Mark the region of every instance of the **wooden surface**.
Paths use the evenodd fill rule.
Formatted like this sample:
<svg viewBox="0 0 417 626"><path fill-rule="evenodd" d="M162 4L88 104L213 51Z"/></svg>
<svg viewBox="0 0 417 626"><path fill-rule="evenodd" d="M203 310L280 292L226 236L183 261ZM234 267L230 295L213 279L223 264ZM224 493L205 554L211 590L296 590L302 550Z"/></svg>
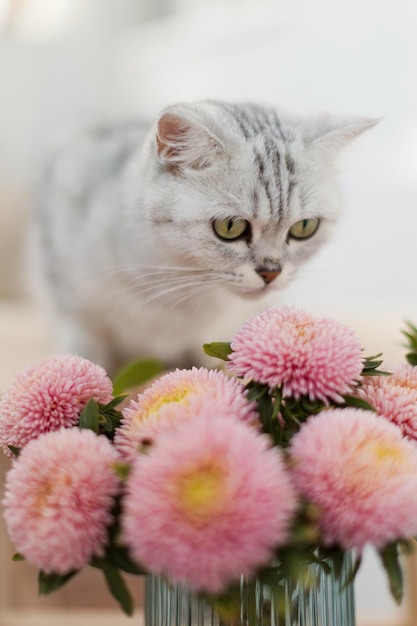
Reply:
<svg viewBox="0 0 417 626"><path fill-rule="evenodd" d="M144 620L142 612L138 612L131 618L121 616L113 611L99 612L93 610L83 611L75 610L71 611L55 610L41 612L37 611L23 611L15 612L5 611L0 614L0 626L143 626Z"/></svg>

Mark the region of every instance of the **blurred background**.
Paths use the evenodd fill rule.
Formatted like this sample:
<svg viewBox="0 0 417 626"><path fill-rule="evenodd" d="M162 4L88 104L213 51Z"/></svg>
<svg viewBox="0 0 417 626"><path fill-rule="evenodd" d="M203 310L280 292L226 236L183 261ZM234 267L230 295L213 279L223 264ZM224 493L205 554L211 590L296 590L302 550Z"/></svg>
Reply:
<svg viewBox="0 0 417 626"><path fill-rule="evenodd" d="M47 349L47 332L33 325L33 313L26 299L24 242L33 188L46 151L58 138L81 126L105 120L156 116L160 108L175 101L208 98L258 101L301 110L380 117L382 122L347 149L341 164L345 214L333 242L304 270L296 284L279 299L346 320L358 329L368 352L382 350L392 359L402 357L400 329L405 319L417 320L416 258L417 230L417 3L412 0L313 0L0 0L0 319L1 385L5 384L14 367ZM397 609L390 600L383 575L370 555L357 583L358 612L363 624L417 624L417 620L406 622L408 608ZM411 592L406 607L416 602Z"/></svg>

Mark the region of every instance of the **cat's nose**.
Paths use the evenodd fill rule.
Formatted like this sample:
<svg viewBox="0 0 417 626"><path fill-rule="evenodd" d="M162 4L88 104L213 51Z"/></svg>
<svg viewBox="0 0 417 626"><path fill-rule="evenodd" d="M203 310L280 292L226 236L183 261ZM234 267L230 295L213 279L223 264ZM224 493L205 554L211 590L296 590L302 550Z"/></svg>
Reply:
<svg viewBox="0 0 417 626"><path fill-rule="evenodd" d="M281 272L281 270L268 270L260 268L255 271L262 277L262 278L265 284L268 284L275 280L275 279Z"/></svg>

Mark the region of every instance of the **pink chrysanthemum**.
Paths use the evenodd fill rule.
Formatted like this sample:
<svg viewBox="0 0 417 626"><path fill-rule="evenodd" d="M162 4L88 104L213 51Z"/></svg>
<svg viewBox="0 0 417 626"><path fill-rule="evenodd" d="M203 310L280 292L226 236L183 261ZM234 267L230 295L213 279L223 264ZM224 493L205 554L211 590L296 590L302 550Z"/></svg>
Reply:
<svg viewBox="0 0 417 626"><path fill-rule="evenodd" d="M132 461L143 444L153 442L154 438L167 427L191 416L198 416L204 406L209 403L213 417L220 411L245 422L256 421L255 403L246 400L244 386L238 381L229 377L221 371L193 368L189 370L177 370L163 376L128 405L123 412L124 417L115 437L115 444L125 459Z"/></svg>
<svg viewBox="0 0 417 626"><path fill-rule="evenodd" d="M306 422L292 440L290 452L294 464L293 477L298 490L321 509L320 525L324 544L329 545L338 544L345 549L355 548L361 550L368 541L379 548L392 541L413 535L417 532L417 451L413 444L402 437L398 428L369 411L350 409L336 409L325 411Z"/></svg>
<svg viewBox="0 0 417 626"><path fill-rule="evenodd" d="M417 367L406 364L393 368L391 376L365 377L363 381L363 385L358 393L361 397L373 405L379 415L384 417L395 424L400 428L404 435L413 440L417 440Z"/></svg>
<svg viewBox="0 0 417 626"><path fill-rule="evenodd" d="M102 555L107 535L107 528L112 521L111 510L114 502L113 498L119 492L119 481L113 467L118 455L106 437L95 435L92 431L75 428L52 432L42 435L25 446L17 460L7 475L4 502L4 514L9 536L18 551L31 563L46 572L64 574L84 566L93 555Z"/></svg>
<svg viewBox="0 0 417 626"><path fill-rule="evenodd" d="M11 456L9 445L21 448L40 434L76 424L81 411L92 397L103 405L112 399L112 384L103 368L75 355L54 355L37 360L16 375L14 380L4 393L0 401L0 445L7 455Z"/></svg>
<svg viewBox="0 0 417 626"><path fill-rule="evenodd" d="M182 422L176 429L162 433L149 453L138 457L128 481L122 521L122 534L135 559L153 572L168 576L176 582L186 583L191 589L217 593L242 573L250 574L260 565L270 561L274 547L285 542L290 518L295 509L296 501L293 488L279 450L269 447L269 440L247 425L220 415L213 418L209 415L194 422L191 430L188 423Z"/></svg>
<svg viewBox="0 0 417 626"><path fill-rule="evenodd" d="M326 318L315 317L306 312L289 307L270 308L252 318L241 327L232 342L229 369L233 374L258 381L268 385L272 388L282 386L284 397L296 397L307 396L312 400L316 399L327 403L329 399L339 402L360 377L363 365L360 343L352 331L345 325Z"/></svg>

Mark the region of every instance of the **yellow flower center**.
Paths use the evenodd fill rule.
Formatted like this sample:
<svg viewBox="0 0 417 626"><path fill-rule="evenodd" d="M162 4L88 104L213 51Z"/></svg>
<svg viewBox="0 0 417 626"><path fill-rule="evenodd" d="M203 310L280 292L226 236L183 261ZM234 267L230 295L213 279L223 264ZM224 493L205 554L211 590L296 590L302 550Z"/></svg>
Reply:
<svg viewBox="0 0 417 626"><path fill-rule="evenodd" d="M406 472L412 470L410 463L410 458L400 446L393 444L388 441L376 441L368 440L357 446L356 450L358 457L358 464L354 463L347 474L344 488L356 497L359 495L363 497L374 492L375 488L379 488L386 477L396 475L405 475Z"/></svg>
<svg viewBox="0 0 417 626"><path fill-rule="evenodd" d="M306 342L310 341L311 337L311 332L312 328L311 324L307 321L304 322L298 321L294 323L294 328L297 334L299 340Z"/></svg>
<svg viewBox="0 0 417 626"><path fill-rule="evenodd" d="M143 422L149 419L153 419L157 418L161 408L167 405L175 403L187 403L187 398L192 391L192 387L179 387L169 390L166 394L157 396L157 397L148 399L140 412L137 412L134 416L134 420L137 422Z"/></svg>
<svg viewBox="0 0 417 626"><path fill-rule="evenodd" d="M224 477L225 475L223 468L217 463L208 463L206 466L199 467L188 474L180 478L178 485L178 491L179 499L184 508L186 514L194 521L204 522L206 519L211 517L223 507L225 491Z"/></svg>
<svg viewBox="0 0 417 626"><path fill-rule="evenodd" d="M404 455L401 450L398 449L398 447L384 443L374 443L373 450L374 454L378 461L386 461L391 460L400 462L404 460Z"/></svg>
<svg viewBox="0 0 417 626"><path fill-rule="evenodd" d="M400 377L393 377L392 384L401 389L403 389L411 391L417 391L417 381L406 375L404 375Z"/></svg>
<svg viewBox="0 0 417 626"><path fill-rule="evenodd" d="M375 443L373 447L373 452L377 460L382 462L387 461L391 461L395 463L395 467L401 472L403 472L407 470L409 464L410 458L399 446L391 445L388 443ZM393 468L391 468L391 472L396 470Z"/></svg>
<svg viewBox="0 0 417 626"><path fill-rule="evenodd" d="M37 515L43 515L43 511L49 507L51 503L51 498L55 494L66 490L72 483L72 477L67 473L63 472L46 480L43 484L39 485L36 501L36 505L35 507Z"/></svg>
<svg viewBox="0 0 417 626"><path fill-rule="evenodd" d="M187 388L177 388L173 389L169 392L163 396L158 397L151 405L148 410L148 415L154 414L159 412L162 406L172 403L179 403L183 402L190 393L191 389L186 387Z"/></svg>

